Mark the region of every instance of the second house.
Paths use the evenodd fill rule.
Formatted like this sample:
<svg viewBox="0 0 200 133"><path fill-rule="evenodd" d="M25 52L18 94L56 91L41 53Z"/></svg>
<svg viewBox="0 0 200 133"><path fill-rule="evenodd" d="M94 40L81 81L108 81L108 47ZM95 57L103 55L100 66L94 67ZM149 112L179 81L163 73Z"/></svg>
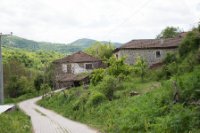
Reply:
<svg viewBox="0 0 200 133"><path fill-rule="evenodd" d="M54 74L55 84L55 88L61 88L73 86L78 86L89 82L89 74L95 69L100 68L104 66L102 62L102 60L96 58L83 52L80 51L73 54L57 60L53 62L54 66Z"/></svg>

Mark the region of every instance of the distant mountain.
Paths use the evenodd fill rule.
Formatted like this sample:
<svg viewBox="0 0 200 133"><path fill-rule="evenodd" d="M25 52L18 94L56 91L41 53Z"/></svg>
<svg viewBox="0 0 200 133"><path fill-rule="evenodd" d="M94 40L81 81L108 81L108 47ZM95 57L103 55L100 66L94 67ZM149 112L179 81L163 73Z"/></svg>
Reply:
<svg viewBox="0 0 200 133"><path fill-rule="evenodd" d="M89 47L93 44L97 42L96 40L84 38L83 39L79 39L71 43L70 44L70 45L77 46L85 47Z"/></svg>
<svg viewBox="0 0 200 133"><path fill-rule="evenodd" d="M79 39L69 44L56 43L44 42L39 42L22 38L21 37L13 36L5 36L7 37L3 37L2 42L3 46L6 47L13 47L27 50L32 51L44 50L49 51L53 51L61 53L68 54L79 51L83 50L91 46L97 42L96 40L88 39L87 38ZM118 43L115 43L113 44L117 47L122 44ZM109 42L102 41L102 43L107 43Z"/></svg>
<svg viewBox="0 0 200 133"><path fill-rule="evenodd" d="M103 41L99 41L91 39L83 38L84 39L79 39L67 45L73 46L77 46L82 48L83 49L87 48L91 46L97 42L104 43L102 44L107 44L111 42ZM113 43L115 47L118 47L122 45L121 43Z"/></svg>

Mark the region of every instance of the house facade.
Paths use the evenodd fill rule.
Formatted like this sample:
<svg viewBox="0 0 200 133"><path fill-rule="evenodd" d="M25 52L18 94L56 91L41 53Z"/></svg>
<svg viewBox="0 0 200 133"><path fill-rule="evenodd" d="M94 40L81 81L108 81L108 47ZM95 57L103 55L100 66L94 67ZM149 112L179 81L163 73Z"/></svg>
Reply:
<svg viewBox="0 0 200 133"><path fill-rule="evenodd" d="M183 37L184 36L180 35L174 38L162 39L149 39L133 40L129 42L114 50L114 55L115 53L116 58L126 57L126 61L125 62L130 65L134 64L139 56L146 60L148 64L150 67L155 65L161 63L168 53L177 51L177 49Z"/></svg>
<svg viewBox="0 0 200 133"><path fill-rule="evenodd" d="M53 62L54 66L54 75L56 83L56 88L61 88L71 86L77 86L81 84L81 82L85 83L89 82L89 73L90 73L95 69L103 67L103 64L101 60L94 57L83 52L80 51L73 54L57 60Z"/></svg>

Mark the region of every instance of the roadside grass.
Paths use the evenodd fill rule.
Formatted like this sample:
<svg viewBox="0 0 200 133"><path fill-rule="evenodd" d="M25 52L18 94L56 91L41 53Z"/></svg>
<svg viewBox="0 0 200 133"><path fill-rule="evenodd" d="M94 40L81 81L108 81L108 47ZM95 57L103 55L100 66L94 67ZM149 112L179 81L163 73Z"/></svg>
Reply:
<svg viewBox="0 0 200 133"><path fill-rule="evenodd" d="M0 114L0 133L32 133L32 129L31 125L30 118L24 114L21 110L17 109L16 110L9 112L5 112L7 113Z"/></svg>
<svg viewBox="0 0 200 133"><path fill-rule="evenodd" d="M5 98L5 104L12 103L16 104L17 103L28 99L33 98L37 96L41 95L41 94L35 91L35 92L25 94L16 98L7 98L9 97Z"/></svg>
<svg viewBox="0 0 200 133"><path fill-rule="evenodd" d="M65 93L61 92L56 94L52 97L48 97L38 102L38 104L44 107L48 108L57 112L62 115L71 119L85 123L93 127L98 129L102 132L117 133L147 132L164 133L185 133L187 132L196 133L200 131L200 122L199 115L200 117L199 109L195 106L186 106L180 103L174 104L173 101L173 95L172 80L164 81L161 83L154 81L146 81L142 83L138 78L132 78L131 81L124 82L122 89L115 91L115 97L112 101L107 100L103 100L98 104L93 105L89 104L93 93L95 88L94 86L86 90L82 87L72 88L70 90L66 90ZM129 96L129 91L137 91L141 94L133 97Z"/></svg>

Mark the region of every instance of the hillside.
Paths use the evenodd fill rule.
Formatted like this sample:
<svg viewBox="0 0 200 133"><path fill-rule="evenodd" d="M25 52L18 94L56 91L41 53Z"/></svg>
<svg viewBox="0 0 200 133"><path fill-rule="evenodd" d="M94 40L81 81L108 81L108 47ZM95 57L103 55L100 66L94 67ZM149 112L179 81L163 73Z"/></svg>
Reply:
<svg viewBox="0 0 200 133"><path fill-rule="evenodd" d="M37 51L39 50L52 51L67 54L68 54L82 50L89 47L95 43L96 42L97 42L96 40L88 39L87 38L79 39L69 44L59 43L43 42L39 42L31 40L30 40L16 36L7 36L2 39L2 43L4 47L13 47L22 49L32 51ZM119 43L114 43L114 45L118 47L121 44ZM102 43L107 43L109 42L102 41Z"/></svg>
<svg viewBox="0 0 200 133"><path fill-rule="evenodd" d="M148 69L143 59L139 58L134 65L130 66L124 63L125 59L124 58L118 59L111 57L108 62L109 66L104 69L97 69L93 71L90 77L90 83L87 87L83 86L71 88L57 94L43 98L38 104L44 107L52 110L68 118L85 123L92 127L99 129L103 133L153 133L200 133L200 110L199 112L200 99L200 26L187 33L180 45L176 53L168 53L163 62L163 65L155 69Z"/></svg>

